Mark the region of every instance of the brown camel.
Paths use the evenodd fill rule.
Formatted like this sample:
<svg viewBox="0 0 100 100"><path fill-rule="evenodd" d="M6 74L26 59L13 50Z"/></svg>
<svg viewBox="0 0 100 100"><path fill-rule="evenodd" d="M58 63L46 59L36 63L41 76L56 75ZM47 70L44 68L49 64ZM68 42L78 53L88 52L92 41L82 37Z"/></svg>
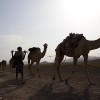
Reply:
<svg viewBox="0 0 100 100"><path fill-rule="evenodd" d="M37 48L33 47L34 50L32 50L29 48L30 53L28 55L28 63L29 75L32 75L34 76L37 72L38 72L39 77L40 77L39 70L39 63L42 57L43 58L44 57L47 50L47 46L48 46L46 43L42 46L44 46L44 49L42 53L40 49L41 48ZM32 70L31 68L34 62L36 62L37 66L37 69L35 73L33 73L35 74L33 75ZM31 61L31 62L30 63L30 61Z"/></svg>
<svg viewBox="0 0 100 100"><path fill-rule="evenodd" d="M88 82L91 84L93 84L90 79L88 75L88 69L87 71L88 64L87 66L88 58L88 52L89 54L90 50L92 50L96 49L100 47L100 38L96 40L92 41L87 40L82 34L79 34L71 33L70 36L67 36L66 39L62 40L64 41L60 43L57 47L55 51L56 51L56 54L54 66L54 71L53 80L55 80L55 71L57 67L57 71L60 81L62 81L62 80L59 69L61 63L64 57L64 55L71 57L73 57L73 68L72 73L74 73L76 68L78 58L82 55L84 57L84 61L86 70L86 74L88 79ZM65 82L69 82L67 81L69 80L71 76L69 76L68 79L65 80Z"/></svg>

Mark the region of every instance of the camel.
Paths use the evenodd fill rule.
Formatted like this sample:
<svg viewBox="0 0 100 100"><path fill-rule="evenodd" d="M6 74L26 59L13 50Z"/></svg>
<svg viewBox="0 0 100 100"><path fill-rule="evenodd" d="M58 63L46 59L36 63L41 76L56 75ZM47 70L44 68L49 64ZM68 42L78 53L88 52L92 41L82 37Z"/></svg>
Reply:
<svg viewBox="0 0 100 100"><path fill-rule="evenodd" d="M15 71L15 66L13 66L14 60L12 57L9 61L10 68L12 72L12 75Z"/></svg>
<svg viewBox="0 0 100 100"><path fill-rule="evenodd" d="M2 60L2 68L5 69L7 62L6 60Z"/></svg>
<svg viewBox="0 0 100 100"><path fill-rule="evenodd" d="M2 60L0 63L0 69L1 67L4 71L7 63L7 61L6 60Z"/></svg>
<svg viewBox="0 0 100 100"><path fill-rule="evenodd" d="M90 79L88 73L88 68L87 70L88 64L87 65L88 61L88 55L90 51L91 50L92 50L96 49L100 47L100 38L96 40L92 40L92 41L86 39L83 35L84 34L80 34L70 33L70 36L67 36L66 39L65 39L59 44L55 50L56 53L54 65L54 69L53 80L55 80L55 72L57 67L57 71L60 81L62 81L62 80L59 69L61 63L64 57L64 55L66 56L73 57L73 67L72 74L70 76L69 75L67 79L65 79L65 81L67 84L71 76L75 71L77 64L78 58L82 55L84 59L84 62L86 70L86 74L88 81L90 84L94 84ZM77 39L77 38L75 37L79 36L81 37ZM76 41L77 40L77 43Z"/></svg>
<svg viewBox="0 0 100 100"><path fill-rule="evenodd" d="M37 71L40 78L39 69L39 65L41 58L43 58L45 56L47 49L48 44L47 46L46 42L43 46L44 46L44 49L42 53L40 49L41 48L37 48L33 47L33 51L30 47L29 49L30 53L29 51L28 58L28 63L29 75L31 75L35 76L36 72L37 74ZM37 69L35 73L33 75L32 69L31 68L34 62L36 62L37 66ZM30 61L31 61L31 62L30 63Z"/></svg>

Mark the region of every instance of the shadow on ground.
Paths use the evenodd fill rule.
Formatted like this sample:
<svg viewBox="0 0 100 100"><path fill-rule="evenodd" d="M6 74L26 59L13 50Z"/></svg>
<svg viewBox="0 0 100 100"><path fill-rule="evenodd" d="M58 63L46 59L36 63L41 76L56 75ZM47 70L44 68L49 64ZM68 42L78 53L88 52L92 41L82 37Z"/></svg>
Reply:
<svg viewBox="0 0 100 100"><path fill-rule="evenodd" d="M7 75L3 73L5 72L0 71L0 78L4 77L5 76Z"/></svg>
<svg viewBox="0 0 100 100"><path fill-rule="evenodd" d="M12 92L18 89L23 87L22 83L21 85L21 80L16 81L16 80L11 77L12 78L6 77L4 76L8 76L3 72L1 72L0 75L0 97L4 97L5 94L8 93ZM8 78L8 79L7 80L7 78Z"/></svg>
<svg viewBox="0 0 100 100"><path fill-rule="evenodd" d="M90 86L89 85L84 89L83 94L79 95L79 94L74 92L74 90L75 88L69 85L68 86L68 91L64 92L53 92L53 83L49 84L47 84L43 87L34 95L28 98L30 99L27 100L90 100L90 96L88 90L89 92L89 88Z"/></svg>

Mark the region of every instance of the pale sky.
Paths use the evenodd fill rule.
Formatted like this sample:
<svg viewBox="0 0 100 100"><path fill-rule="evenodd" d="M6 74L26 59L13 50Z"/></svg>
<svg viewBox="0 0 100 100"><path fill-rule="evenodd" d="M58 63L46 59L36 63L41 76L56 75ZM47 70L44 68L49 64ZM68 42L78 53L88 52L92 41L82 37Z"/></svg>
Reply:
<svg viewBox="0 0 100 100"><path fill-rule="evenodd" d="M55 55L55 49L60 42L69 35L70 32L73 32L82 34L89 40L95 40L99 38L100 38L100 0L0 0L0 49L0 61L4 59L8 61L11 57L11 55L10 51L12 50L16 50L18 46L22 46L23 50L28 50L28 48L33 47L40 47L42 52L43 50L43 44L46 43L48 44L46 55L41 61L50 61L48 62L54 61ZM100 48L96 50L92 51L88 54L91 56L95 56L100 57ZM27 54L25 60L27 61ZM52 56L54 57L49 57L47 56Z"/></svg>

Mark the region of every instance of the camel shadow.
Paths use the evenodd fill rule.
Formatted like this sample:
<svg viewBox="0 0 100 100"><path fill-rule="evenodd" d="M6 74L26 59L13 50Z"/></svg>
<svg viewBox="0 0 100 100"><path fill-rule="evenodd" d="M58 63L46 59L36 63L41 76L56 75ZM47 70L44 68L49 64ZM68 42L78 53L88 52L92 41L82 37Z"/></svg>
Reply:
<svg viewBox="0 0 100 100"><path fill-rule="evenodd" d="M25 85L21 84L21 81L17 81L17 83L15 79L9 79L11 80L7 80L5 81L0 83L0 96L4 98L4 97L6 93L10 93L17 90L18 89L23 87Z"/></svg>
<svg viewBox="0 0 100 100"><path fill-rule="evenodd" d="M47 84L43 87L34 95L28 98L30 99L27 100L90 100L89 89L90 85L87 86L84 90L83 94L82 95L78 95L80 94L74 92L75 88L69 85L68 86L68 91L64 92L53 92L53 84L51 83L52 84Z"/></svg>
<svg viewBox="0 0 100 100"><path fill-rule="evenodd" d="M90 96L89 91L90 86L93 86L89 84L84 90L83 94L81 95L80 95L78 100L90 100Z"/></svg>

